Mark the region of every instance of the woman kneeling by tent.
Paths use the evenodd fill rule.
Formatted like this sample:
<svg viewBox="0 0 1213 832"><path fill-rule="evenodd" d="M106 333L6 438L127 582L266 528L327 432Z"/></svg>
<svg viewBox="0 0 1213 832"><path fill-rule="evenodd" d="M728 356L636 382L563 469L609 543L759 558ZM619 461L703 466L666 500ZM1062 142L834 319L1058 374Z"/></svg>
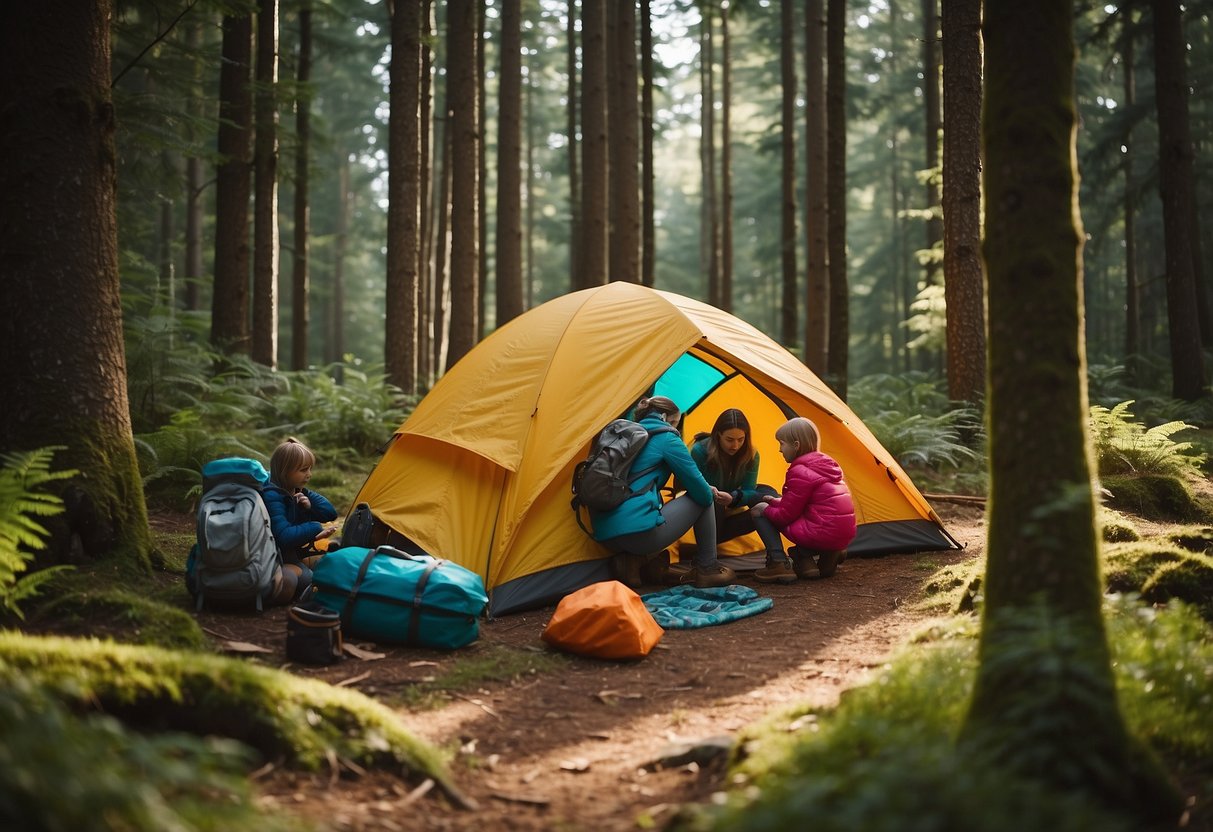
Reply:
<svg viewBox="0 0 1213 832"><path fill-rule="evenodd" d="M640 400L636 409L636 420L648 429L651 437L632 463L633 470L646 471L633 484L633 493L614 509L590 512L594 538L618 557L650 558L668 548L693 527L698 547L692 569L682 577L682 582L702 587L724 586L735 581L735 571L717 561L716 522L713 490L700 471L678 433L662 428L679 425L682 413L673 400L662 395ZM664 504L658 489L673 474L687 491Z"/></svg>

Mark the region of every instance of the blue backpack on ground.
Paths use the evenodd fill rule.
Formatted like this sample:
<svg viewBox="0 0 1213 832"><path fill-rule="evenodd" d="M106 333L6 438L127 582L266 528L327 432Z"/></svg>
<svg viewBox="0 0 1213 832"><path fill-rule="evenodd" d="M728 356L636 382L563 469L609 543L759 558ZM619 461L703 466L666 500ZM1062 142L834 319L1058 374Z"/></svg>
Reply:
<svg viewBox="0 0 1213 832"><path fill-rule="evenodd" d="M196 517L196 542L187 565L187 586L195 598L198 611L208 602L225 607L253 605L260 611L263 607L263 600L273 588L281 573L282 559L271 530L269 515L261 496L261 488L270 478L260 461L243 458L225 458L209 462L202 468L203 490Z"/></svg>
<svg viewBox="0 0 1213 832"><path fill-rule="evenodd" d="M325 554L314 567L312 600L340 613L343 633L377 642L448 649L465 646L478 638L479 619L488 604L481 576L460 565L427 555L412 555L389 546L373 548L346 546Z"/></svg>

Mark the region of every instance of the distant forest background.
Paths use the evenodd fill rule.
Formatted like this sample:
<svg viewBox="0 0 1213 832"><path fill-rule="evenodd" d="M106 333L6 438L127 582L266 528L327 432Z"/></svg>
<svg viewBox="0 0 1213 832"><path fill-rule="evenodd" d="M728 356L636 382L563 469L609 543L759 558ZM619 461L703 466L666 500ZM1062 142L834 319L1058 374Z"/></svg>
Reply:
<svg viewBox="0 0 1213 832"><path fill-rule="evenodd" d="M277 2L122 0L113 17L113 84L119 157L117 202L122 290L128 327L166 327L283 370L342 363L381 366L405 393L423 393L444 368L505 319L560 294L613 279L633 280L713 302L772 334L845 395L847 379L915 371L941 378L948 371L943 209L950 139L976 156L979 136L959 118L980 104L980 61L948 71L948 24L980 13L979 2L854 2L616 2L536 0L397 2L395 35L390 3L361 0L287 0ZM1087 345L1093 372L1112 370L1169 393L1172 351L1167 287L1168 245L1160 187L1158 61L1150 3L1076 4L1077 90ZM1213 115L1213 40L1208 1L1185 5L1179 57L1190 150L1190 256L1202 348L1210 347L1209 290L1203 262L1211 243L1208 136ZM389 176L392 153L416 167L410 184ZM980 382L952 392L959 400L977 398ZM827 169L840 193L821 201ZM394 123L392 114L407 108L412 125Z"/></svg>

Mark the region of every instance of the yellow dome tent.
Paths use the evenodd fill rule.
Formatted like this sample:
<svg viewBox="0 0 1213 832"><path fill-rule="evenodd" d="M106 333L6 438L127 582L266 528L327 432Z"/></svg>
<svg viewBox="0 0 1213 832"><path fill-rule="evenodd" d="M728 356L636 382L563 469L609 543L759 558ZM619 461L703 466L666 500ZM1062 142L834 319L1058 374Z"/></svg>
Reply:
<svg viewBox="0 0 1213 832"><path fill-rule="evenodd" d="M786 467L773 436L776 428L794 414L809 417L819 426L823 450L838 460L853 494L859 527L851 554L868 555L958 548L940 520L897 463L843 401L782 346L739 318L693 299L628 283L613 283L561 296L529 311L493 332L446 373L404 422L354 502L367 502L377 519L431 553L480 573L490 594L490 614L500 614L550 603L581 587L610 577L608 552L584 533L570 508L572 468L587 455L591 440L608 421L626 413L639 397L652 393L674 398L685 414L684 439L709 429L721 411L734 406L747 413L761 458L760 481L781 488Z"/></svg>

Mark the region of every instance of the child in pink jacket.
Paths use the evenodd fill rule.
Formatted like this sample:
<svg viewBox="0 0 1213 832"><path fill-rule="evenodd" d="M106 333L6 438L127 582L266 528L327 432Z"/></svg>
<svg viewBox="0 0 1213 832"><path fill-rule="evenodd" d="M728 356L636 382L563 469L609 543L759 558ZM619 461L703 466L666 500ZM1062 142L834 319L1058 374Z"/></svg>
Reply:
<svg viewBox="0 0 1213 832"><path fill-rule="evenodd" d="M856 520L854 504L840 467L834 459L819 451L819 433L813 422L806 418L796 417L783 424L775 433L780 452L789 464L781 497L768 498L751 508L756 524L767 521L795 544L790 551L797 577L806 577L816 555L819 576L830 577L846 556L846 548L856 536Z"/></svg>

